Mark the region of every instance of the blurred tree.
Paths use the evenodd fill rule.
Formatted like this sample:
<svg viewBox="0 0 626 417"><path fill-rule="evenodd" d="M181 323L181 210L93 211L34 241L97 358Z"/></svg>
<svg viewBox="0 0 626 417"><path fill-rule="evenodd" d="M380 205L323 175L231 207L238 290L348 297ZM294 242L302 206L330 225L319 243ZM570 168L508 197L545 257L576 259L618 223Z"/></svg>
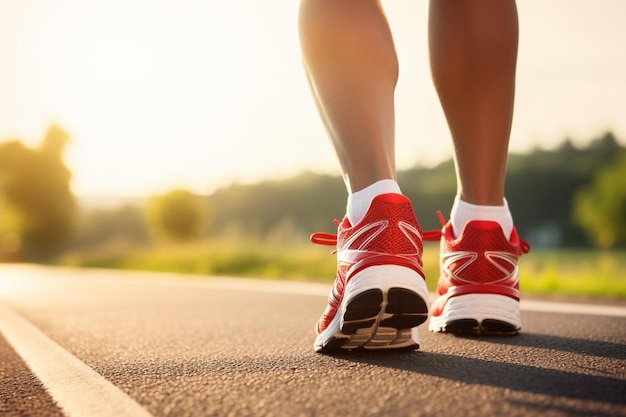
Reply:
<svg viewBox="0 0 626 417"><path fill-rule="evenodd" d="M135 205L126 204L115 208L105 208L85 209L80 212L78 218L76 231L68 246L69 249L78 248L92 248L109 244L112 242L123 242L131 244L146 244L149 240L149 235L146 226L143 208Z"/></svg>
<svg viewBox="0 0 626 417"><path fill-rule="evenodd" d="M62 156L69 137L60 127L53 125L48 130L40 146L34 149L28 148L16 139L0 145L0 235L0 257L19 259L41 259L54 255L61 247L61 243L71 234L76 208L75 200L70 188L71 173L65 165Z"/></svg>
<svg viewBox="0 0 626 417"><path fill-rule="evenodd" d="M148 226L155 235L178 241L190 240L199 236L202 230L203 225L209 215L203 199L187 190L180 189L176 189L161 195L151 197L148 202L146 208L146 215Z"/></svg>
<svg viewBox="0 0 626 417"><path fill-rule="evenodd" d="M285 221L295 226L294 234L304 234L308 236L312 231L320 231L337 232L331 219L341 217L345 209L346 191L341 178L323 174L304 173L285 180L265 181L255 184L235 184L218 190L206 198L214 210L212 223L208 233L214 235L245 233L247 237L264 238Z"/></svg>
<svg viewBox="0 0 626 417"><path fill-rule="evenodd" d="M610 248L616 245L626 245L626 155L623 155L618 161L602 169L594 176L591 184L577 192L574 199L574 219L583 229L594 244L602 248Z"/></svg>

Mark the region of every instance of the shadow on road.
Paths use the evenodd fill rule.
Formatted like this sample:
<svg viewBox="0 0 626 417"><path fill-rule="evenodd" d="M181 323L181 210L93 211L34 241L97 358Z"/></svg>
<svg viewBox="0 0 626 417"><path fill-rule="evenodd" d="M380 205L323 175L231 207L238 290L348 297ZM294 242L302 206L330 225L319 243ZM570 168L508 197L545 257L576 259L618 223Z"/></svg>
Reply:
<svg viewBox="0 0 626 417"><path fill-rule="evenodd" d="M437 377L468 384L476 384L539 394L615 404L626 404L626 380L609 376L591 375L583 372L603 373L607 371L594 367L593 357L583 363L562 363L562 367L574 370L551 369L535 365L503 362L503 355L494 355L493 361L443 353L422 351L397 353L360 351L333 355L335 358L411 372ZM515 337L470 337L475 341L481 343L494 343L516 347L543 348L623 361L626 357L626 346L622 344L526 333ZM614 369L624 369L624 365L616 362ZM555 357L545 363L555 364ZM543 363L542 359L538 358L537 363Z"/></svg>
<svg viewBox="0 0 626 417"><path fill-rule="evenodd" d="M528 333L522 333L513 337L483 337L479 339L484 342L514 346L549 349L601 357L611 359L626 360L626 344L562 337L549 335Z"/></svg>

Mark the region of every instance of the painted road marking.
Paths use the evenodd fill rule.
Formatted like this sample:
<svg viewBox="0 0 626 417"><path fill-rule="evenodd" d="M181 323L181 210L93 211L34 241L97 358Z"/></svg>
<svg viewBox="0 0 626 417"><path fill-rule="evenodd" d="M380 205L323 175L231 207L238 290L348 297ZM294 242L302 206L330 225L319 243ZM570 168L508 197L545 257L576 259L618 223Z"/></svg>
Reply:
<svg viewBox="0 0 626 417"><path fill-rule="evenodd" d="M598 304L557 302L553 302L530 300L521 300L520 305L521 309L527 311L537 311L553 313L570 314L593 315L617 317L626 317L626 308L624 307Z"/></svg>
<svg viewBox="0 0 626 417"><path fill-rule="evenodd" d="M275 281L260 279L213 277L189 279L177 274L166 274L162 277L156 277L150 273L143 278L138 276L137 280L149 280L153 285L170 286L189 286L218 289L290 294L299 295L328 296L332 284L325 284L301 282L293 282ZM520 308L525 311L532 311L567 314L594 315L616 317L626 317L626 307L602 304L554 302L521 299ZM430 293L430 300L436 299L436 294Z"/></svg>
<svg viewBox="0 0 626 417"><path fill-rule="evenodd" d="M151 417L152 415L122 391L53 341L36 327L5 305L0 302L0 332L24 361L28 367L41 382L67 417Z"/></svg>
<svg viewBox="0 0 626 417"><path fill-rule="evenodd" d="M328 296L332 284L327 284L304 282L291 282L244 278L210 277L194 278L190 279L188 275L168 273L137 273L136 282L149 282L153 285L166 286L189 286L214 289L290 294L299 295ZM626 317L626 307L602 304L541 301L522 299L520 306L522 310L567 314L594 315L616 317ZM430 300L436 299L436 294L430 293Z"/></svg>

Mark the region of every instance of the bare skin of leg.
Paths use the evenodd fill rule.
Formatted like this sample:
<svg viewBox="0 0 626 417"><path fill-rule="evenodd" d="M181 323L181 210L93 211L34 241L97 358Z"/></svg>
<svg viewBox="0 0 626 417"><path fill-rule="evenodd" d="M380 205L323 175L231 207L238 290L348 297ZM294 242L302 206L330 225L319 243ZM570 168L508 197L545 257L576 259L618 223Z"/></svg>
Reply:
<svg viewBox="0 0 626 417"><path fill-rule="evenodd" d="M430 47L432 75L453 137L459 196L469 203L485 205L501 205L504 197L504 182L513 107L518 34L516 2L507 0L434 0L430 6ZM375 0L302 0L300 11L300 35L305 65L313 93L339 159L348 190L353 193L381 179L395 179L394 134L394 92L398 74L398 64L392 37L380 3Z"/></svg>
<svg viewBox="0 0 626 417"><path fill-rule="evenodd" d="M459 197L466 202L482 205L503 205L506 163L513 110L518 37L518 20L515 2L511 0L430 0L429 39L432 76L449 126L455 147L455 159Z"/></svg>
<svg viewBox="0 0 626 417"><path fill-rule="evenodd" d="M396 179L394 139L395 129L394 92L398 76L398 65L395 48L389 26L379 1L375 0L301 0L299 22L300 37L306 71L319 111L328 131L340 162L345 182L349 192L356 192L381 179Z"/></svg>

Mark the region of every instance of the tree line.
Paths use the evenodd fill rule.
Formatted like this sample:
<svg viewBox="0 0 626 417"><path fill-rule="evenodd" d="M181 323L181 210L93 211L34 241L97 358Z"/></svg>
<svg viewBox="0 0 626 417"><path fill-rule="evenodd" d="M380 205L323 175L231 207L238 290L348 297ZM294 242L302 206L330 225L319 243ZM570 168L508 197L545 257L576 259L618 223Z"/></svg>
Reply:
<svg viewBox="0 0 626 417"><path fill-rule="evenodd" d="M546 247L585 247L596 246L606 248L626 245L626 148L621 145L613 133L608 132L590 141L586 147L578 148L569 140L564 140L558 148L551 150L538 149L526 154L511 154L508 163L506 194L518 231L534 245ZM304 173L296 177L281 181L269 181L252 185L232 185L207 196L215 211L210 233L217 234L236 227L247 233L262 235L281 223L291 224L296 230L306 233L320 230L331 232L336 230L331 220L343 216L347 195L341 177ZM439 210L447 217L456 192L456 182L453 160L448 160L433 168L416 167L398 172L398 181L403 192L413 201L415 210L423 229L437 229L442 227L436 214Z"/></svg>
<svg viewBox="0 0 626 417"><path fill-rule="evenodd" d="M262 239L278 230L302 238L315 231L336 231L332 219L343 217L347 195L341 177L306 172L288 179L247 185L233 184L204 196L182 189L151 197L140 204L130 204L112 208L81 209L70 188L71 173L62 158L69 135L57 126L51 126L38 147L28 148L17 139L0 143L0 261L27 260L49 260L72 248L96 247L120 241L135 245L147 245L159 240L181 241L216 238L226 235ZM626 150L610 131L580 149L567 140L554 150L537 149L527 154L511 154L508 163L506 194L519 232L534 245L558 247L626 247ZM436 212L440 209L446 216L456 191L453 161L449 160L433 168L416 167L398 172L398 180L403 191L414 203L416 213L424 229L440 228Z"/></svg>

